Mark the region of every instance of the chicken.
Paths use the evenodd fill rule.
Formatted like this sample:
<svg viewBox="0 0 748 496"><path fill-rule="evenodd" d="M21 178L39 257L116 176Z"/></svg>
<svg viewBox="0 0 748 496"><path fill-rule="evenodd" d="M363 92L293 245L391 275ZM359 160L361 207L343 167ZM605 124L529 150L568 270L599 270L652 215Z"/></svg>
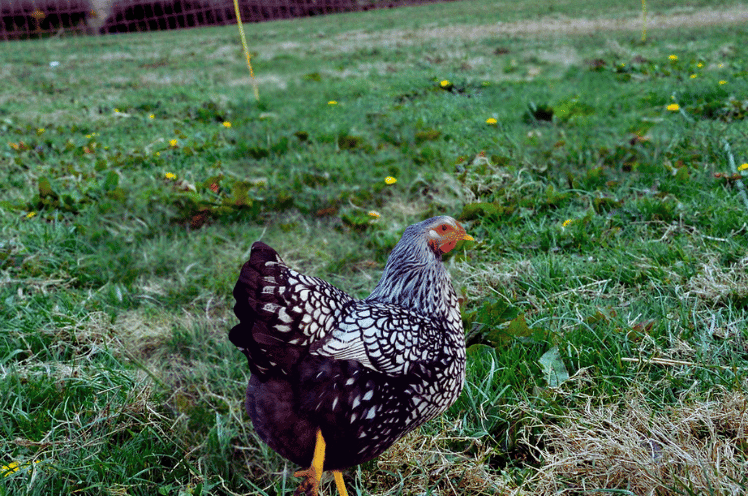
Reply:
<svg viewBox="0 0 748 496"><path fill-rule="evenodd" d="M473 239L455 219L440 215L408 227L390 255L379 283L368 297L360 301L321 279L304 275L288 267L271 247L259 241L253 244L249 261L245 263L233 292L236 302L234 310L240 322L230 331L229 338L248 358L251 373L244 404L259 437L280 455L308 469L294 474L304 479L295 494L317 494L322 471L333 471L340 496L347 496L340 471L375 458L405 434L445 411L459 397L465 378L465 342L458 300L441 257L460 241Z"/></svg>

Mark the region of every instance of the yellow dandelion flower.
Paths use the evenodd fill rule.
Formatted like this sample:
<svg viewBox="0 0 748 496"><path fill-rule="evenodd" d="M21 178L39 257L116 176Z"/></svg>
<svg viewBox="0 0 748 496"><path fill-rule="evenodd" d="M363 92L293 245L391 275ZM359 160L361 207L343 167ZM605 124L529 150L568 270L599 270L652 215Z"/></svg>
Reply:
<svg viewBox="0 0 748 496"><path fill-rule="evenodd" d="M178 143L178 141L177 139L173 139L169 141L170 146L172 147L176 147Z"/></svg>
<svg viewBox="0 0 748 496"><path fill-rule="evenodd" d="M155 119L155 115L154 114L150 114L149 117L149 119Z"/></svg>
<svg viewBox="0 0 748 496"><path fill-rule="evenodd" d="M698 75L696 74L692 74L691 73L690 78L693 79L697 78Z"/></svg>
<svg viewBox="0 0 748 496"><path fill-rule="evenodd" d="M117 113L121 112L120 111L118 108L114 108L114 112Z"/></svg>
<svg viewBox="0 0 748 496"><path fill-rule="evenodd" d="M26 218L30 219L36 216L38 214L34 211L30 211L26 216Z"/></svg>
<svg viewBox="0 0 748 496"><path fill-rule="evenodd" d="M227 121L224 121L222 125L226 128L231 128L232 125L231 122Z"/></svg>
<svg viewBox="0 0 748 496"><path fill-rule="evenodd" d="M160 152L158 150L155 154L156 156L160 156Z"/></svg>
<svg viewBox="0 0 748 496"><path fill-rule="evenodd" d="M88 139L91 139L92 137L92 135L90 134L88 134L84 136Z"/></svg>
<svg viewBox="0 0 748 496"><path fill-rule="evenodd" d="M737 169L740 171L743 171L748 169L748 163L744 163L737 167Z"/></svg>
<svg viewBox="0 0 748 496"><path fill-rule="evenodd" d="M563 222L562 227L565 228L569 226L572 222L572 220L570 219L568 219Z"/></svg>
<svg viewBox="0 0 748 496"><path fill-rule="evenodd" d="M445 79L440 82L440 86L442 87L446 87L450 85L451 84L450 81Z"/></svg>
<svg viewBox="0 0 748 496"><path fill-rule="evenodd" d="M679 104L675 103L674 103L672 104L671 104L666 107L668 111L676 112L680 110L680 108Z"/></svg>
<svg viewBox="0 0 748 496"><path fill-rule="evenodd" d="M721 80L717 83L720 85L724 85L727 84L727 81L725 80Z"/></svg>
<svg viewBox="0 0 748 496"><path fill-rule="evenodd" d="M672 62L678 61L678 56L673 54L668 56L669 60L674 61Z"/></svg>
<svg viewBox="0 0 748 496"><path fill-rule="evenodd" d="M334 100L330 100L329 102L328 100L328 105L337 105L338 103L338 102Z"/></svg>
<svg viewBox="0 0 748 496"><path fill-rule="evenodd" d="M368 215L376 219L380 218L380 214L376 211L372 211L374 210L368 212Z"/></svg>
<svg viewBox="0 0 748 496"><path fill-rule="evenodd" d="M489 125L496 125L497 123L497 119L493 118L488 118L485 122Z"/></svg>
<svg viewBox="0 0 748 496"><path fill-rule="evenodd" d="M0 472L5 478L13 473L18 472L21 468L30 466L31 464L27 462L22 465L15 461L8 464L7 466L5 465L0 466ZM34 464L39 463L39 460L34 460Z"/></svg>
<svg viewBox="0 0 748 496"><path fill-rule="evenodd" d="M175 174L171 172L168 172L164 174L164 177L169 180L174 180L177 178L176 174Z"/></svg>
<svg viewBox="0 0 748 496"><path fill-rule="evenodd" d="M46 130L45 128L37 128L37 134L40 135L44 134Z"/></svg>
<svg viewBox="0 0 748 496"><path fill-rule="evenodd" d="M2 472L4 477L6 477L11 474L18 471L20 468L18 463L16 462L11 462L8 466L4 465L0 467L0 472Z"/></svg>
<svg viewBox="0 0 748 496"><path fill-rule="evenodd" d="M391 185L396 183L397 181L397 179L391 176L387 176L384 181L387 185Z"/></svg>

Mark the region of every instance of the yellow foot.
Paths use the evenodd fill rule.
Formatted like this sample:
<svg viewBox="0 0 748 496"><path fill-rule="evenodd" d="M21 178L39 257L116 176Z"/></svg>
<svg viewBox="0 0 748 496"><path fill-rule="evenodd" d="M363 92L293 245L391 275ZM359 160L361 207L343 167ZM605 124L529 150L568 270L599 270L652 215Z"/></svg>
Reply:
<svg viewBox="0 0 748 496"><path fill-rule="evenodd" d="M317 496L319 491L320 476L316 475L314 468L310 467L309 469L304 470L294 473L294 477L303 477L304 479L295 491L293 496Z"/></svg>
<svg viewBox="0 0 748 496"><path fill-rule="evenodd" d="M318 429L316 433L316 440L314 453L312 463L310 468L305 470L299 471L294 474L295 477L303 477L304 479L294 493L294 496L318 496L320 480L323 472L324 461L326 444L322 435L321 430Z"/></svg>
<svg viewBox="0 0 748 496"><path fill-rule="evenodd" d="M303 477L304 479L294 493L294 496L318 496L319 488L319 479L316 475L312 466L308 469L295 472L293 477ZM343 477L341 472L336 470L333 473L339 496L348 496Z"/></svg>

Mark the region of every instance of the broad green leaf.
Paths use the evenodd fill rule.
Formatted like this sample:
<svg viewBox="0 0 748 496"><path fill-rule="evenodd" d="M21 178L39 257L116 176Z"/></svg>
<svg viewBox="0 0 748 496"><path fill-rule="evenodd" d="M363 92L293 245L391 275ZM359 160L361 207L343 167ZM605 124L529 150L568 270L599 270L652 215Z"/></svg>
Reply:
<svg viewBox="0 0 748 496"><path fill-rule="evenodd" d="M522 314L510 321L508 325L496 326L490 328L484 332L484 338L490 342L495 347L503 347L515 339L523 340L528 339L532 339L532 336L538 331L543 331L539 328L530 328L527 324L524 315ZM514 306L511 308L517 310Z"/></svg>
<svg viewBox="0 0 748 496"><path fill-rule="evenodd" d="M542 369L547 383L549 387L557 387L562 383L569 379L569 375L558 349L558 346L554 346L545 353L539 358L538 362Z"/></svg>

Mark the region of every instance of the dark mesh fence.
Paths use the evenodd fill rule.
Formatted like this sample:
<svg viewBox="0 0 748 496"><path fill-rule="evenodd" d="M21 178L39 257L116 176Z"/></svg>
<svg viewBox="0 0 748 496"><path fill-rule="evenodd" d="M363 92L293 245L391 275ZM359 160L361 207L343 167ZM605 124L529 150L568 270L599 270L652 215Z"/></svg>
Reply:
<svg viewBox="0 0 748 496"><path fill-rule="evenodd" d="M0 40L23 39L70 34L103 34L175 29L212 25L220 25L236 22L233 0L0 0L0 12L2 19L0 26ZM407 5L436 2L444 0L239 0L240 14L244 23L383 8L390 8Z"/></svg>
<svg viewBox="0 0 748 496"><path fill-rule="evenodd" d="M0 0L0 12L2 19L0 26L0 39L21 39L41 36L47 33L58 33L62 31L86 31L88 27L88 19L92 17L93 8L89 0L16 0L10 1Z"/></svg>

